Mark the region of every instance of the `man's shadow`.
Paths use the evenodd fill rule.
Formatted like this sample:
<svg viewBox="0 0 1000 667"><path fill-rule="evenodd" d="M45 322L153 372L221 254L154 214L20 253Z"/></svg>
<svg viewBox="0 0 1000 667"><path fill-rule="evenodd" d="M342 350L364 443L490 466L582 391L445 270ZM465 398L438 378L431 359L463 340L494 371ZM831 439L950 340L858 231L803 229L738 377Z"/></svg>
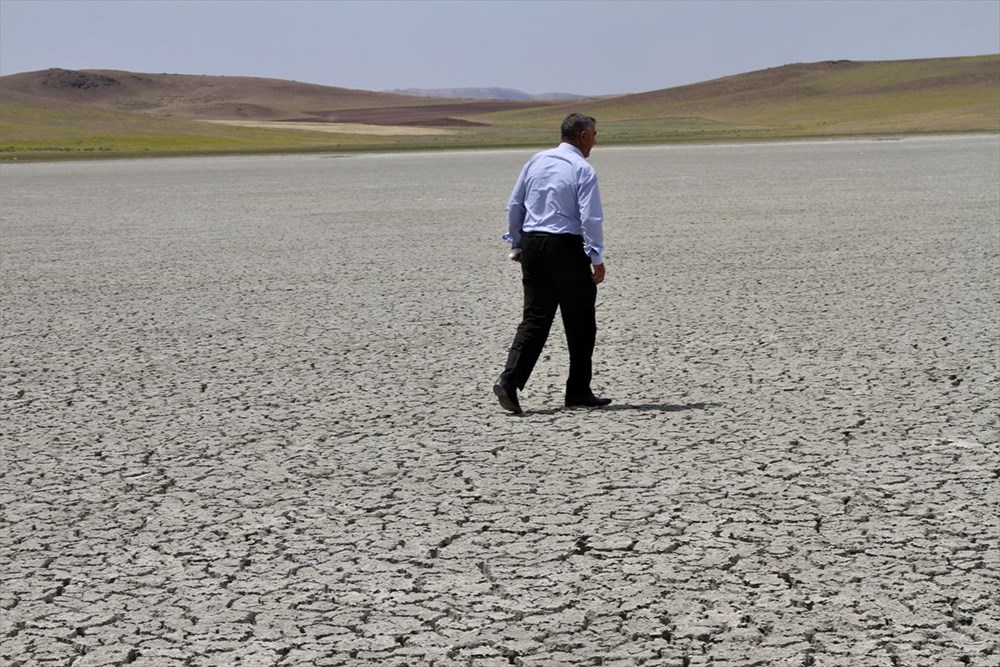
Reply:
<svg viewBox="0 0 1000 667"><path fill-rule="evenodd" d="M654 412L681 412L691 410L708 410L722 405L718 403L702 402L682 404L656 404L652 403L632 404L628 403L612 404L599 408L565 407L541 409L532 409L524 410L523 416L536 415L555 415L563 412L578 411L631 411Z"/></svg>
<svg viewBox="0 0 1000 667"><path fill-rule="evenodd" d="M698 403L676 404L611 404L600 409L611 411L624 411L628 410L645 411L670 412L680 412L690 410L707 410L716 407L720 407L720 403L699 402Z"/></svg>

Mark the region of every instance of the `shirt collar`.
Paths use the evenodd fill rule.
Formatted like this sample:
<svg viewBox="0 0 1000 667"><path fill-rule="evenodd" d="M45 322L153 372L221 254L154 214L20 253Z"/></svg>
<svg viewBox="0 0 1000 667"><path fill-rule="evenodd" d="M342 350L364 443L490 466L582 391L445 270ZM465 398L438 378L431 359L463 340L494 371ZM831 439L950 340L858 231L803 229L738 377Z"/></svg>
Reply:
<svg viewBox="0 0 1000 667"><path fill-rule="evenodd" d="M584 157L581 150L575 146L567 142L560 142L560 149L567 148L575 153L582 158Z"/></svg>

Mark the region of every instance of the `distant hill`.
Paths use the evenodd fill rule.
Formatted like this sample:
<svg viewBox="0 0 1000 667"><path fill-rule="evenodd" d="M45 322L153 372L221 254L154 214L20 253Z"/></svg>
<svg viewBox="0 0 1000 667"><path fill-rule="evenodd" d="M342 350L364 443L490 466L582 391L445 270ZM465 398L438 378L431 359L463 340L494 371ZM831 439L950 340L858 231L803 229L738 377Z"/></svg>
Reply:
<svg viewBox="0 0 1000 667"><path fill-rule="evenodd" d="M437 88L433 89L417 88L397 89L386 92L422 97L510 100L530 101L535 100L572 100L585 99L586 96L564 93L554 93L532 94L520 90L497 87L467 87L463 88Z"/></svg>
<svg viewBox="0 0 1000 667"><path fill-rule="evenodd" d="M53 69L0 77L0 159L55 156L161 154L507 146L542 146L556 141L558 124L569 111L582 111L598 117L602 143L726 140L949 132L1000 132L1000 54L982 56L875 62L832 61L786 65L690 85L615 97L562 100L452 98L419 96L348 89L264 78L135 73L118 71Z"/></svg>
<svg viewBox="0 0 1000 667"><path fill-rule="evenodd" d="M144 74L120 71L51 69L0 77L0 97L18 93L40 107L71 105L154 116L209 120L252 120L318 122L359 122L357 110L364 108L378 124L379 109L411 108L415 123L447 126L451 109L463 113L523 108L524 104L468 102L449 101L442 107L442 100L317 85L276 79L172 74ZM465 125L466 121L455 121L455 125Z"/></svg>
<svg viewBox="0 0 1000 667"><path fill-rule="evenodd" d="M598 118L602 142L653 142L677 140L844 136L919 133L1000 131L1000 54L980 56L874 62L841 60L786 65L689 85L629 95L588 100L585 111ZM515 126L535 126L555 123L563 113L577 109L575 104L562 104L552 107L478 116L479 122L497 122Z"/></svg>

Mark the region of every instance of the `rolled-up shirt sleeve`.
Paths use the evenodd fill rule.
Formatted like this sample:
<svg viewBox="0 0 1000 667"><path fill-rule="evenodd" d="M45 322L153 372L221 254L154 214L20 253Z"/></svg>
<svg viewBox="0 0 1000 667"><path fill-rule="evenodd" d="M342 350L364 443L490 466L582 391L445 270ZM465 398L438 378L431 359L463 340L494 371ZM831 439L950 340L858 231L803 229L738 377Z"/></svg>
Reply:
<svg viewBox="0 0 1000 667"><path fill-rule="evenodd" d="M529 166L525 165L520 174L512 192L507 207L507 217L508 227L503 239L513 246L519 245L522 232L522 227L526 217L527 210L525 202L526 194L526 175Z"/></svg>
<svg viewBox="0 0 1000 667"><path fill-rule="evenodd" d="M588 169L581 180L578 196L584 248L593 265L602 264L604 248L603 227L604 214L600 191L596 174L592 169Z"/></svg>

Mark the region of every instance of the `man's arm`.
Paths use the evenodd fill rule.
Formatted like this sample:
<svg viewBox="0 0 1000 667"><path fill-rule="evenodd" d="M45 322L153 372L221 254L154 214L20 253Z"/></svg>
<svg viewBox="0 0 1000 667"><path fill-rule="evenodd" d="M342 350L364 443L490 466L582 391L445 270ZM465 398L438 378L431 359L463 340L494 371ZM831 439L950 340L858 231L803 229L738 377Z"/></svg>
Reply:
<svg viewBox="0 0 1000 667"><path fill-rule="evenodd" d="M584 243L584 247L595 269L595 284L603 281L603 254L604 250L603 227L604 213L596 174L591 168L585 175L578 192L578 198ZM597 269L600 265L601 280L597 280Z"/></svg>
<svg viewBox="0 0 1000 667"><path fill-rule="evenodd" d="M518 177L510 197L507 208L507 232L502 238L511 244L511 259L519 260L520 250L520 242L523 224L527 211L525 203L526 193L526 173L529 166L525 165Z"/></svg>

